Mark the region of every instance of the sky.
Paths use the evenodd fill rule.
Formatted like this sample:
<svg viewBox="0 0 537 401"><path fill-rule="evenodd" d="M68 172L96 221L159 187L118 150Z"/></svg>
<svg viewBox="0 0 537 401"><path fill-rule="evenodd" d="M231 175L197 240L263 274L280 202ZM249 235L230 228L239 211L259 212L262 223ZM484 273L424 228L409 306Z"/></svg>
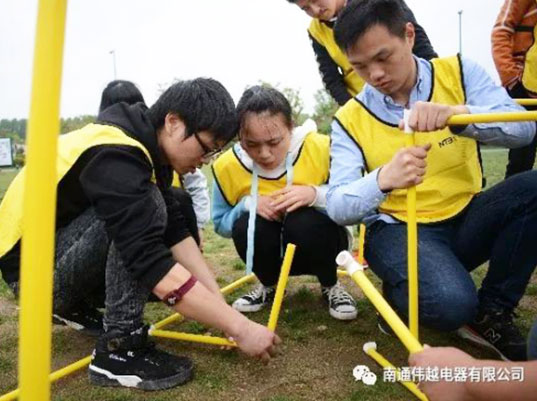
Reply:
<svg viewBox="0 0 537 401"><path fill-rule="evenodd" d="M155 101L161 91L177 79L188 79L201 76L212 77L222 82L237 102L246 87L263 81L300 90L307 112L312 112L314 105L313 94L323 86L307 33L309 18L297 7L283 0L69 0L68 5L62 81L61 117L70 117L86 114L96 114L102 89L114 78L131 80L140 87L149 106ZM462 54L479 62L499 83L490 52L490 32L504 0L406 0L420 24L424 27L436 51L442 56L454 55L459 49L459 10L462 10ZM0 0L0 114L0 118L28 118L33 52L38 0Z"/></svg>

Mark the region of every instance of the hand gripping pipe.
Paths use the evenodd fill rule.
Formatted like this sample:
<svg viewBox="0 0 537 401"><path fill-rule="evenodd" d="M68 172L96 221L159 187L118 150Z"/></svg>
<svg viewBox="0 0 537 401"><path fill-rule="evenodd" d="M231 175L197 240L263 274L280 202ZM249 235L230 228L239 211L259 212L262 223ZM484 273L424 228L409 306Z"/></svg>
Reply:
<svg viewBox="0 0 537 401"><path fill-rule="evenodd" d="M336 261L337 264L346 268L348 273L386 321L409 352L414 353L422 351L423 347L401 320L363 272L363 266L356 262L352 256L348 251L343 251L338 254Z"/></svg>

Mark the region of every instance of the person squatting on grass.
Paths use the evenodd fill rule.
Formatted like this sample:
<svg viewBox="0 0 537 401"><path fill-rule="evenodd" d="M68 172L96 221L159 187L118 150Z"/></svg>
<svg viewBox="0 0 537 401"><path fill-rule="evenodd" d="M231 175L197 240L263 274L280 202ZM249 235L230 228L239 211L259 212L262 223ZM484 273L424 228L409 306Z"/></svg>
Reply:
<svg viewBox="0 0 537 401"><path fill-rule="evenodd" d="M335 222L345 225L363 222L367 225L365 256L374 272L382 279L384 296L401 315L407 315L408 301L406 234L406 188L416 185L417 199L420 322L424 325L443 331L460 329L459 334L495 349L502 357L514 360L526 360L526 340L513 322L513 315L537 263L537 172L527 172L512 177L482 192L482 173L479 154L479 142L511 147L529 144L535 135L535 122L478 124L448 127L446 121L455 114L524 110L512 101L504 89L496 85L480 66L468 59L455 56L428 61L412 55L415 31L397 0L353 0L339 14L334 36L356 71L366 82L363 90L337 112L332 127L330 187L327 197L327 211ZM411 109L409 124L416 133L416 146L406 148L402 120L404 108ZM479 291L475 287L470 272L488 260L489 268Z"/></svg>
<svg viewBox="0 0 537 401"><path fill-rule="evenodd" d="M180 176L174 171L173 176L171 192L176 198L181 208L182 213L190 233L202 250L203 230L210 218L210 200L206 178L201 169L197 168L194 173L187 173ZM122 80L115 80L108 83L102 93L99 111L100 112L114 104L124 102L130 105L140 102L145 103L142 93L133 82Z"/></svg>
<svg viewBox="0 0 537 401"><path fill-rule="evenodd" d="M333 28L340 12L346 4L348 0L287 0L295 4L308 15L312 18L308 31L314 53L318 64L318 68L325 87L335 101L341 106L354 97L363 88L364 80L355 72L344 53L335 42ZM414 15L403 0L399 0L406 17L415 27L416 38L413 49L414 53L419 57L430 59L437 56L424 30L416 21Z"/></svg>
<svg viewBox="0 0 537 401"><path fill-rule="evenodd" d="M326 215L325 208L330 159L329 154L329 137L317 133L313 122L293 129L290 104L283 94L272 88L254 86L244 92L237 106L240 141L216 160L213 165L214 179L212 216L216 232L225 237L232 237L238 254L246 262L248 272L251 268L261 282L252 292L234 301L233 307L242 312L258 311L273 300L282 262L282 251L289 242L295 244L297 249L291 269L291 275L313 274L319 279L323 297L328 303L330 316L343 320L354 319L357 313L355 302L338 281L335 258L340 251L347 248L349 242L346 229L337 225Z"/></svg>
<svg viewBox="0 0 537 401"><path fill-rule="evenodd" d="M87 312L89 302L101 293L105 293L104 331L98 339L89 368L90 381L96 385L129 386L150 390L165 389L188 381L192 376L193 367L190 359L172 355L154 348L147 340L147 327L143 325L144 306L151 292L182 315L220 329L233 338L245 354L269 360L280 338L266 328L249 320L226 304L214 277L187 228L179 206L170 191L173 169L179 174L190 173L223 147L236 133L237 122L234 103L230 95L220 83L209 78L177 82L167 89L149 110L141 102L133 105L118 103L101 111L95 123L60 137L58 146L56 246L53 299L54 313L61 316ZM22 226L22 196L24 177L24 168L11 184L0 206L0 266L4 280L13 288L17 288Z"/></svg>
<svg viewBox="0 0 537 401"><path fill-rule="evenodd" d="M503 86L504 86L512 98L537 98L537 45L535 41L535 35L537 28L537 2L533 0L505 0L492 31L491 39L492 45L492 55ZM506 170L505 178L532 169L535 161L537 145L537 135L530 144L519 148L509 150L508 162ZM527 106L527 110L537 110L535 106Z"/></svg>

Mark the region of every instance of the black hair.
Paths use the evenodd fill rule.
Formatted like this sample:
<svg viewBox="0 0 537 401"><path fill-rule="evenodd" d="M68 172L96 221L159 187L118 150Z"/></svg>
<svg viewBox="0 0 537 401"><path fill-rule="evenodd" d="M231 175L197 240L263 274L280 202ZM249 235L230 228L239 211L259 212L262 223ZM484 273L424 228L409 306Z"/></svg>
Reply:
<svg viewBox="0 0 537 401"><path fill-rule="evenodd" d="M101 101L99 108L99 112L100 112L112 105L120 102L124 102L130 105L140 102L146 103L145 102L142 94L135 84L130 81L122 80L114 80L109 83L102 92Z"/></svg>
<svg viewBox="0 0 537 401"><path fill-rule="evenodd" d="M291 129L293 125L292 116L292 110L289 102L283 94L277 90L271 87L256 85L245 90L238 103L237 108L237 114L241 128L247 113L251 112L258 114L265 112L267 112L272 116L281 113L284 117L286 125Z"/></svg>
<svg viewBox="0 0 537 401"><path fill-rule="evenodd" d="M382 25L392 34L401 38L405 38L406 26L408 21L402 8L400 0L351 0L343 9L338 16L337 20L334 27L334 35L337 45L344 51L346 51L355 44L358 39L370 28L375 25Z"/></svg>
<svg viewBox="0 0 537 401"><path fill-rule="evenodd" d="M234 100L222 84L212 78L198 78L191 80L179 81L168 88L148 110L148 115L156 130L160 129L164 124L167 113L176 114L184 123L186 127L186 138L201 131L208 131L214 135L214 140L228 142L237 134L237 121Z"/></svg>

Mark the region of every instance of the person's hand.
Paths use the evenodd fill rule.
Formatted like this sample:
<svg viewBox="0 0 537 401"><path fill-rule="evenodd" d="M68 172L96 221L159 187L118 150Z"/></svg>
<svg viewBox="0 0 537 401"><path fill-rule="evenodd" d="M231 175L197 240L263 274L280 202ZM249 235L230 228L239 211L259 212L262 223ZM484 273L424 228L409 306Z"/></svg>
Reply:
<svg viewBox="0 0 537 401"><path fill-rule="evenodd" d="M417 185L421 183L426 172L426 160L427 154L431 147L431 143L426 145L416 146L400 149L393 157L390 162L382 167L377 177L379 188L384 192L390 191L394 189L399 189L406 188Z"/></svg>
<svg viewBox="0 0 537 401"><path fill-rule="evenodd" d="M276 210L290 212L302 207L311 205L315 201L316 195L316 191L312 186L300 185L293 185L277 191L272 194L273 201L272 205Z"/></svg>
<svg viewBox="0 0 537 401"><path fill-rule="evenodd" d="M281 215L282 213L277 210L272 204L273 200L272 197L259 195L257 202L257 214L267 220L272 221L281 221Z"/></svg>
<svg viewBox="0 0 537 401"><path fill-rule="evenodd" d="M469 355L453 347L437 347L431 348L426 346L424 351L410 355L408 364L412 367L418 367L426 369L428 367L448 368L452 369L456 367L470 367L476 365L476 360ZM438 381L426 381L419 383L419 389L426 394L430 401L469 401L470 397L465 382L448 382L442 380Z"/></svg>
<svg viewBox="0 0 537 401"><path fill-rule="evenodd" d="M245 319L238 333L233 338L237 344L240 350L249 356L258 358L267 363L271 358L275 356L277 350L276 346L281 343L281 338L266 327L249 320Z"/></svg>
<svg viewBox="0 0 537 401"><path fill-rule="evenodd" d="M458 114L468 114L469 110L466 106L460 105L453 106L429 102L418 101L412 108L409 118L408 124L414 131L421 132L430 132L443 129L447 126L447 120L452 116ZM399 123L399 127L402 131L404 128L404 123L402 119Z"/></svg>

